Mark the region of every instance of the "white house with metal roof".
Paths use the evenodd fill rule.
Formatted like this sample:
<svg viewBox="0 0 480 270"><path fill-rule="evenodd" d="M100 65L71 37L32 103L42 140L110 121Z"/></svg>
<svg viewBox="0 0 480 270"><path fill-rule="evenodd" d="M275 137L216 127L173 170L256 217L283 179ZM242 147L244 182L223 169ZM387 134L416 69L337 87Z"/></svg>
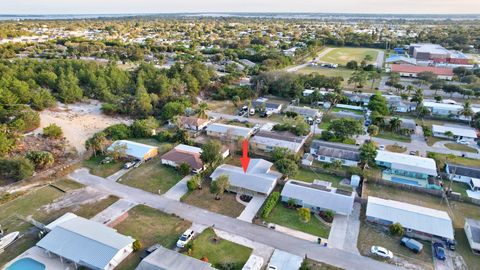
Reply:
<svg viewBox="0 0 480 270"><path fill-rule="evenodd" d="M375 160L377 165L385 168L382 173L382 177L384 180L410 185L436 189L441 189L432 178L437 177L437 168L435 160L429 158L385 151L378 150L377 155Z"/></svg>
<svg viewBox="0 0 480 270"><path fill-rule="evenodd" d="M211 264L183 254L163 247L158 247L156 250L142 260L135 270L216 270L211 265Z"/></svg>
<svg viewBox="0 0 480 270"><path fill-rule="evenodd" d="M108 147L107 151L114 151L116 147L121 145L126 147L126 152L127 156L140 160L145 160L151 158L152 158L157 155L158 155L158 147L153 146L145 144L135 142L127 140L117 140Z"/></svg>
<svg viewBox="0 0 480 270"><path fill-rule="evenodd" d="M135 240L131 237L120 234L115 230L103 224L99 223L69 213L46 226L50 231L36 245L45 250L47 254L58 256L62 261L67 260L73 263L77 267L83 266L92 269L113 269L121 263L133 250L132 245Z"/></svg>
<svg viewBox="0 0 480 270"><path fill-rule="evenodd" d="M471 249L474 254L480 255L480 220L476 220L468 218L465 219L464 230L469 244Z"/></svg>
<svg viewBox="0 0 480 270"><path fill-rule="evenodd" d="M477 139L477 133L475 129L467 127L451 126L436 125L432 125L432 128L433 136L437 137L446 138L452 138L456 140L466 140L472 142L476 139ZM449 132L450 132L454 135L451 137L445 134Z"/></svg>
<svg viewBox="0 0 480 270"><path fill-rule="evenodd" d="M321 115L320 111L317 109L312 108L304 106L303 107L295 106L290 105L290 106L287 107L286 111L297 113L299 115L306 117L312 117L310 118L320 117Z"/></svg>
<svg viewBox="0 0 480 270"><path fill-rule="evenodd" d="M270 194L279 179L281 178L282 174L278 172L272 171L270 169L273 164L263 159L251 159L248 168L246 172L243 171L243 168L227 164L223 164L216 168L214 172L211 175L212 181L216 181L221 175L228 175L230 184L229 191L244 194L248 194L252 195L259 194L266 195Z"/></svg>
<svg viewBox="0 0 480 270"><path fill-rule="evenodd" d="M250 128L223 124L218 123L214 123L207 126L206 131L208 136L217 137L217 138L226 139L232 140L245 139L249 138L252 134L254 129Z"/></svg>
<svg viewBox="0 0 480 270"><path fill-rule="evenodd" d="M452 221L447 212L424 207L407 203L370 196L369 195L367 205L366 216L368 221L387 226L394 223L400 223L405 230L406 234L415 237L423 239L430 239L433 237L454 240L454 231Z"/></svg>
<svg viewBox="0 0 480 270"><path fill-rule="evenodd" d="M463 109L463 105L461 104L454 104L441 102L429 101L423 101L423 106L429 109L432 114L432 115L447 116L451 116L451 117L465 120L469 120L471 118L469 117L467 118L463 116L459 116L459 112ZM480 112L480 107L473 104L472 109L474 113Z"/></svg>
<svg viewBox="0 0 480 270"><path fill-rule="evenodd" d="M322 185L315 181L313 184L295 180L289 180L285 185L281 193L281 198L283 202L287 202L290 200L294 200L297 205L309 208L313 211L316 212L324 210L331 210L338 214L344 215L348 215L352 212L355 196L353 192L337 189Z"/></svg>
<svg viewBox="0 0 480 270"><path fill-rule="evenodd" d="M272 151L276 148L285 148L289 150L293 153L298 153L301 149L305 142L309 136L297 136L288 132L277 132L260 130L259 132L252 137L249 141L251 146L253 150L259 150L267 153Z"/></svg>

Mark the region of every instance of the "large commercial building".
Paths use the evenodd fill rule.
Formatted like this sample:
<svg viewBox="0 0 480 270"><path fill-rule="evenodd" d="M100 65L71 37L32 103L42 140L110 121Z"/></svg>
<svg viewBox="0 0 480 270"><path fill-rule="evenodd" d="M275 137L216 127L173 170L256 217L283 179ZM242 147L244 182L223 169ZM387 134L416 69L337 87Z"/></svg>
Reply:
<svg viewBox="0 0 480 270"><path fill-rule="evenodd" d="M412 65L406 64L391 64L391 72L395 72L400 74L400 76L405 77L417 78L420 73L429 72L434 74L440 79L448 80L452 80L454 75L452 68L444 67L421 66Z"/></svg>
<svg viewBox="0 0 480 270"><path fill-rule="evenodd" d="M462 53L458 51L449 50L437 44L411 44L409 48L409 55L414 58L418 61L423 61L437 63L445 63L462 65L466 65L470 64L471 60L467 56Z"/></svg>

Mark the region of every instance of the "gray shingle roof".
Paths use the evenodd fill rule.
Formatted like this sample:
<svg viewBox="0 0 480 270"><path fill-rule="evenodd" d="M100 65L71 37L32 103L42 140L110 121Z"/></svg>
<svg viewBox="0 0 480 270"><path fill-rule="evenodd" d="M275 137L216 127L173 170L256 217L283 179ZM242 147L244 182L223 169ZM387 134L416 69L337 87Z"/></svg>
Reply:
<svg viewBox="0 0 480 270"><path fill-rule="evenodd" d="M314 140L311 145L311 149L315 149L315 153L320 156L323 156L336 158L355 161L360 161L360 154L359 147L355 146L347 145L343 144L331 143L318 140Z"/></svg>

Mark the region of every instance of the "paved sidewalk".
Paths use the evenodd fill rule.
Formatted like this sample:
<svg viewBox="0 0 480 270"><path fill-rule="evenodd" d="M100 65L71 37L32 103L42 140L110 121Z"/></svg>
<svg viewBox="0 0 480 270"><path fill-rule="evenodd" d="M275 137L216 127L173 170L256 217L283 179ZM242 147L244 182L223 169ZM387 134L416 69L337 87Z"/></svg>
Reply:
<svg viewBox="0 0 480 270"><path fill-rule="evenodd" d="M191 175L187 175L189 176L186 176L175 185L167 191L164 195L166 197L173 200L180 201L181 197L188 192L187 182L189 181L192 176Z"/></svg>
<svg viewBox="0 0 480 270"><path fill-rule="evenodd" d="M137 204L124 199L121 199L116 202L108 207L101 212L94 216L91 220L101 223L105 224L109 224L110 222L114 221L132 208L137 205Z"/></svg>
<svg viewBox="0 0 480 270"><path fill-rule="evenodd" d="M355 202L353 210L351 215L347 216L339 215L335 215L331 230L329 236L328 240L329 246L347 251L353 253L360 255L357 246L358 237L360 226L360 215L361 205Z"/></svg>
<svg viewBox="0 0 480 270"><path fill-rule="evenodd" d="M261 195L254 195L251 200L247 205L246 207L242 212L237 218L237 219L245 221L251 223L256 214L262 206L264 202L266 199L266 197Z"/></svg>
<svg viewBox="0 0 480 270"><path fill-rule="evenodd" d="M275 223L275 228L274 230L291 236L308 241L317 243L319 237L306 233L286 227L276 224ZM327 242L325 241L327 240L322 238L322 243Z"/></svg>
<svg viewBox="0 0 480 270"><path fill-rule="evenodd" d="M106 178L108 180L114 181L118 181L118 179L119 179L128 172L131 170L129 169L121 169L115 173L111 175Z"/></svg>
<svg viewBox="0 0 480 270"><path fill-rule="evenodd" d="M263 258L264 262L264 264L267 264L270 259L270 258L274 251L274 248L264 244L249 240L249 239L223 231L222 230L214 229L215 233L221 238L253 249L252 254L252 255L256 255Z"/></svg>

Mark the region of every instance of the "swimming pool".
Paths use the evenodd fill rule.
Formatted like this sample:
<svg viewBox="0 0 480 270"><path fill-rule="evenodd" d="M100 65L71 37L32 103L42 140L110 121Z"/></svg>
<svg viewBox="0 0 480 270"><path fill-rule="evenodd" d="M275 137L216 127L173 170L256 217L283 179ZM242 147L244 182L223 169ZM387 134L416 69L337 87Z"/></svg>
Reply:
<svg viewBox="0 0 480 270"><path fill-rule="evenodd" d="M7 270L27 270L25 269L32 270L43 270L45 269L45 265L33 259L29 258L23 258L17 261L16 261L7 268Z"/></svg>
<svg viewBox="0 0 480 270"><path fill-rule="evenodd" d="M398 183L410 185L415 186L422 186L420 185L419 185L417 181L405 179L403 178L392 176L391 179L392 182L396 182Z"/></svg>

